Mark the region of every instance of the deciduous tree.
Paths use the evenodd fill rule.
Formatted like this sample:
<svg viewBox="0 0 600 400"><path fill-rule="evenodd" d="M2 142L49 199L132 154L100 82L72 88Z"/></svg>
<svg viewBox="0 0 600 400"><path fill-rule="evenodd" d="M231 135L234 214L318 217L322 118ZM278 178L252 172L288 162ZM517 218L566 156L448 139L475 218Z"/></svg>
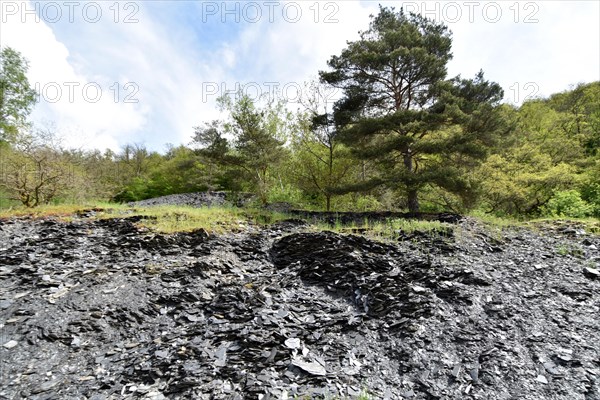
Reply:
<svg viewBox="0 0 600 400"><path fill-rule="evenodd" d="M269 103L263 107L257 106L254 100L246 95L239 94L234 97L225 96L218 99L221 109L229 112L229 118L224 122L217 121L195 128L193 142L201 147L200 153L222 166L233 168L237 171L238 178L244 178L255 192L263 203L267 203L269 187L272 178L271 173L285 154L284 144L288 134L290 120L289 114L284 108L283 103ZM232 140L227 140L228 135Z"/></svg>
<svg viewBox="0 0 600 400"><path fill-rule="evenodd" d="M62 157L59 142L52 131L36 129L25 133L20 133L14 141L12 148L2 148L3 153L0 161L1 167L0 185L4 187L14 200L18 200L27 207L34 207L44 204L48 204L68 186L71 173L69 166Z"/></svg>
<svg viewBox="0 0 600 400"><path fill-rule="evenodd" d="M331 207L331 199L340 191L342 187L350 182L352 167L356 165L356 160L351 157L347 147L340 142L338 131L333 120L333 116L329 96L332 92L325 86L316 82L312 82L306 85L306 95L302 102L305 109L297 115L299 119L298 128L294 132L292 143L295 156L295 167L293 172L297 183L305 192L315 192L325 198L325 210L330 211Z"/></svg>
<svg viewBox="0 0 600 400"><path fill-rule="evenodd" d="M26 120L36 100L35 91L31 88L26 75L28 68L28 63L19 52L9 47L5 47L0 50L0 141L10 141L15 139L19 129L26 127Z"/></svg>

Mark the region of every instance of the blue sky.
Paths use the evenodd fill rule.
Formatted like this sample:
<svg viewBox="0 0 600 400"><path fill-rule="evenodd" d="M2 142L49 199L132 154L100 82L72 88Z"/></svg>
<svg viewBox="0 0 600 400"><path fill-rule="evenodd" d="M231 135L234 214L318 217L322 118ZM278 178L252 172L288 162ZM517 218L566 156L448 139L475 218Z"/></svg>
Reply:
<svg viewBox="0 0 600 400"><path fill-rule="evenodd" d="M29 80L40 91L40 101L32 115L35 124L53 127L64 139L66 145L84 148L116 149L127 143L142 143L154 150L163 150L166 143L189 143L194 126L221 116L215 105L216 98L227 91L234 91L242 85L252 95L268 92L276 87L284 91L283 96L293 100L302 83L316 76L332 54L339 54L346 42L357 38L357 31L368 28L369 14L377 12L378 2L368 1L115 1L1 1L0 45L15 47L30 61ZM529 95L542 96L568 89L571 84L600 80L600 1L562 1L407 2L395 1L386 3L424 14L446 23L453 32L453 59L449 66L449 76L460 74L470 78L480 69L484 69L487 78L499 82L504 88L506 101L519 104Z"/></svg>

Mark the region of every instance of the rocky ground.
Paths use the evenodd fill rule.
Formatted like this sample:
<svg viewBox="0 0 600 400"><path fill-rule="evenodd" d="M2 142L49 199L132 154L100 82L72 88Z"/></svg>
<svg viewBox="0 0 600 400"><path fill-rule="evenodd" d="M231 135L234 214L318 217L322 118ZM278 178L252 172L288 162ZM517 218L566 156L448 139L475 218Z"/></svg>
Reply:
<svg viewBox="0 0 600 400"><path fill-rule="evenodd" d="M265 399L356 398L367 390L371 399L600 399L600 238L571 225L491 230L468 218L457 222L443 232L400 234L397 241L380 242L357 236L310 230L303 221L291 220L266 227L248 226L235 233L212 237L203 231L165 236L138 230L135 218L99 220L83 215L69 223L52 220L11 219L0 221L0 399Z"/></svg>
<svg viewBox="0 0 600 400"><path fill-rule="evenodd" d="M253 199L253 195L246 193L233 194L228 192L202 192L175 194L128 203L132 206L144 207L151 206L169 205L180 206L202 207L209 206L236 206L241 207L245 205Z"/></svg>

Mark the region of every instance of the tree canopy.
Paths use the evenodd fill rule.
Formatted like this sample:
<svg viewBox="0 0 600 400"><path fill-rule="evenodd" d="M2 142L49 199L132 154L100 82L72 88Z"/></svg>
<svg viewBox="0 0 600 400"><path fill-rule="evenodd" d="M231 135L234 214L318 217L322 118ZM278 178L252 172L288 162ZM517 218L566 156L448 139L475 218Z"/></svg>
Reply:
<svg viewBox="0 0 600 400"><path fill-rule="evenodd" d="M28 63L19 52L9 47L5 47L0 50L0 141L7 141L14 140L17 133L18 129L25 127L27 118L31 111L36 99L35 92L31 87L27 78L26 74L28 70Z"/></svg>
<svg viewBox="0 0 600 400"><path fill-rule="evenodd" d="M276 104L270 103L263 107L258 107L248 95L239 94L232 97L226 96L219 99L220 108L229 112L229 119L225 121L215 121L195 128L193 143L200 147L199 154L216 163L220 166L229 168L226 172L234 172L237 179L242 178L249 184L251 189L255 190L263 203L267 203L267 195L270 183L270 173L282 159L285 151L283 146L285 142L289 117L285 111L282 103ZM232 139L228 140L225 135L229 135Z"/></svg>
<svg viewBox="0 0 600 400"><path fill-rule="evenodd" d="M369 181L361 183L362 188L370 188L382 184L405 193L407 206L412 213L419 211L418 191L426 185L438 185L455 192L465 191L466 186L458 165L450 162L457 159L467 163L486 155L485 146L502 127L496 112L496 106L502 98L503 92L499 85L485 80L482 71L472 80L457 78L446 80L447 64L451 57L451 35L447 27L416 14L405 14L402 9L397 12L392 8L380 7L380 13L372 18L369 29L360 33L360 40L349 43L339 56L333 56L328 63L331 70L320 72L321 81L343 90L343 96L335 106L334 119L343 141L354 150L355 155L362 159L376 159L381 167L378 174L373 175Z"/></svg>
<svg viewBox="0 0 600 400"><path fill-rule="evenodd" d="M66 149L56 140L60 132L36 127L27 120L36 98L27 78L28 64L18 51L7 47L0 50L0 207L17 201L30 207L51 202L94 200L133 201L169 194L210 190L252 193L257 207L276 202L287 202L291 207L340 211L391 210L435 212L476 210L502 216L525 217L541 216L600 217L600 82L580 83L546 98L533 98L518 106L502 103L503 90L480 71L474 77L448 76L447 66L452 57L452 36L447 26L429 19L389 7L381 7L364 32L328 61L328 70L319 72L319 81L308 84L299 105L241 94L220 97L217 104L223 117L214 121L200 121L191 131L191 144L169 145L163 153L150 150L142 143L126 143L117 151ZM335 89L340 95L332 102L331 95Z"/></svg>

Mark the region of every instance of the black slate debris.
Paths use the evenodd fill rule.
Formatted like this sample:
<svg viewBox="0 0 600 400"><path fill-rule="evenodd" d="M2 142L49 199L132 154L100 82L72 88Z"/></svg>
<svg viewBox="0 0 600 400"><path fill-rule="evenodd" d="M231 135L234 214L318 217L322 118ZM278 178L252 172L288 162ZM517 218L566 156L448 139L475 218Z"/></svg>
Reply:
<svg viewBox="0 0 600 400"><path fill-rule="evenodd" d="M172 205L198 207L215 206L222 206L226 205L233 206L243 206L253 199L253 195L246 193L238 193L234 194L226 192L211 191L207 192L202 192L175 194L148 199L129 203L130 206L143 207L161 205Z"/></svg>
<svg viewBox="0 0 600 400"><path fill-rule="evenodd" d="M454 224L439 233L405 232L383 243L357 235L313 231L305 221L293 218L264 228L250 224L242 231L216 236L200 231L163 236L136 228L138 217L96 220L92 209L67 222L14 218L0 221L0 399L233 399L356 398L366 389L372 399L563 399L600 400L600 281L597 276L600 239L575 227L529 229L512 228L493 233L469 218L456 219L446 216ZM575 248L579 251L561 255L559 248Z"/></svg>

